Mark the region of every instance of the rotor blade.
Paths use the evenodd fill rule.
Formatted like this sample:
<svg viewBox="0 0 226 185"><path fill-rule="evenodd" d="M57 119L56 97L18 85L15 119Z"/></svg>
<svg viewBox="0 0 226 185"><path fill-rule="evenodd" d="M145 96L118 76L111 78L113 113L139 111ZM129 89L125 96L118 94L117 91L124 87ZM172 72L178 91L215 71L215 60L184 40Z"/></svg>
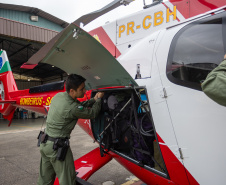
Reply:
<svg viewBox="0 0 226 185"><path fill-rule="evenodd" d="M102 8L98 10L82 16L73 22L75 24L79 26L80 26L80 22L81 24L82 22L84 27L86 25L97 18L114 9L120 6L121 5L126 5L135 0L114 0L114 1L110 3Z"/></svg>

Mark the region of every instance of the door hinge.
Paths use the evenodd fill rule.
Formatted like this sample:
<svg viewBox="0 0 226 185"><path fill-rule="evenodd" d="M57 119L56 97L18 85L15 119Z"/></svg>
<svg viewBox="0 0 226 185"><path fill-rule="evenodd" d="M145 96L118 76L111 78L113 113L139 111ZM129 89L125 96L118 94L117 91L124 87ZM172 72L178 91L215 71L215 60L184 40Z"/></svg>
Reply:
<svg viewBox="0 0 226 185"><path fill-rule="evenodd" d="M167 93L165 87L163 88L164 98L167 98Z"/></svg>
<svg viewBox="0 0 226 185"><path fill-rule="evenodd" d="M162 98L167 98L168 97L167 94L165 87L164 87L161 92L160 95Z"/></svg>
<svg viewBox="0 0 226 185"><path fill-rule="evenodd" d="M179 148L180 158L183 159L184 159L183 155L182 150L183 149Z"/></svg>

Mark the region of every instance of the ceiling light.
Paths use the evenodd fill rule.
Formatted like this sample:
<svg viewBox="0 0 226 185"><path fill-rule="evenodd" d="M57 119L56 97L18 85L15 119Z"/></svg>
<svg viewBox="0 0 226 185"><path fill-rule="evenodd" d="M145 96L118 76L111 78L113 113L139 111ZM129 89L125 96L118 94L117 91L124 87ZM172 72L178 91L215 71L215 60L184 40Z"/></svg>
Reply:
<svg viewBox="0 0 226 185"><path fill-rule="evenodd" d="M38 22L38 16L30 16L31 21L36 22Z"/></svg>

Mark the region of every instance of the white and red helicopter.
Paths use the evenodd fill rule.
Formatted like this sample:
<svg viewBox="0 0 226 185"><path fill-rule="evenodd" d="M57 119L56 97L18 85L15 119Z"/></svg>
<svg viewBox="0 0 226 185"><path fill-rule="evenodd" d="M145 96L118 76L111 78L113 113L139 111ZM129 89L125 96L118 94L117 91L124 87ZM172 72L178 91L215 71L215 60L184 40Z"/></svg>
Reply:
<svg viewBox="0 0 226 185"><path fill-rule="evenodd" d="M201 84L205 79L208 73L221 62L226 51L226 0L172 0L168 2L156 1L150 5L146 5L144 10L106 24L87 33L78 26L81 21L85 25L93 19L122 4L130 4L130 0L116 1L100 10L82 17L66 28L42 48L21 67L33 69L40 62L51 64L60 68L69 74L74 73L85 76L88 90L86 97L94 96L96 92L103 91L110 97L124 94L128 101L124 105L120 111L124 111L129 104L128 118L121 118L113 116L108 114L107 110L102 111L98 119L92 120L79 120L78 123L95 141L99 142L101 146L75 161L75 166L80 178L86 180L95 172L113 158L140 179L147 184L176 184L185 185L190 184L194 185L199 184L211 185L216 184L225 184L226 154L225 146L226 140L225 108L212 101L201 90ZM65 90L63 82L36 87L26 90L18 91L10 69L6 53L2 51L1 55L2 63L0 78L1 98L2 107L0 111L6 119L11 120L16 107L20 107L46 114L45 110L49 107L52 97L57 93ZM110 123L105 119L110 116ZM99 154L101 150L103 157Z"/></svg>

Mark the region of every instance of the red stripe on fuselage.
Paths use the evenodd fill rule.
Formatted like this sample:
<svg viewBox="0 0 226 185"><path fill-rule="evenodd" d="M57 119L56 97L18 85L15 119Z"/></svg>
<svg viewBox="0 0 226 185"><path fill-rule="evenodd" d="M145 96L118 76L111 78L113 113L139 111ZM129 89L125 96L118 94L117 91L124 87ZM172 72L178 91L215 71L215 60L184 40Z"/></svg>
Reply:
<svg viewBox="0 0 226 185"><path fill-rule="evenodd" d="M208 0L208 3L207 0L169 0L173 5L177 7L177 9L186 19L192 17L209 11L212 10L219 8L226 5L226 1L224 0Z"/></svg>
<svg viewBox="0 0 226 185"><path fill-rule="evenodd" d="M103 28L104 27L99 27L89 32L89 34L98 40L115 58L119 57L121 54L117 47L116 46L108 35Z"/></svg>
<svg viewBox="0 0 226 185"><path fill-rule="evenodd" d="M163 2L162 3L168 10L169 8L170 14L172 12L170 8ZM176 15L176 19L179 23L181 21L179 19Z"/></svg>
<svg viewBox="0 0 226 185"><path fill-rule="evenodd" d="M183 165L178 159L175 155L169 148L158 134L157 135L159 144L162 154L167 170L171 180L177 184L184 184L182 185L188 184L197 185L199 184L186 168Z"/></svg>

